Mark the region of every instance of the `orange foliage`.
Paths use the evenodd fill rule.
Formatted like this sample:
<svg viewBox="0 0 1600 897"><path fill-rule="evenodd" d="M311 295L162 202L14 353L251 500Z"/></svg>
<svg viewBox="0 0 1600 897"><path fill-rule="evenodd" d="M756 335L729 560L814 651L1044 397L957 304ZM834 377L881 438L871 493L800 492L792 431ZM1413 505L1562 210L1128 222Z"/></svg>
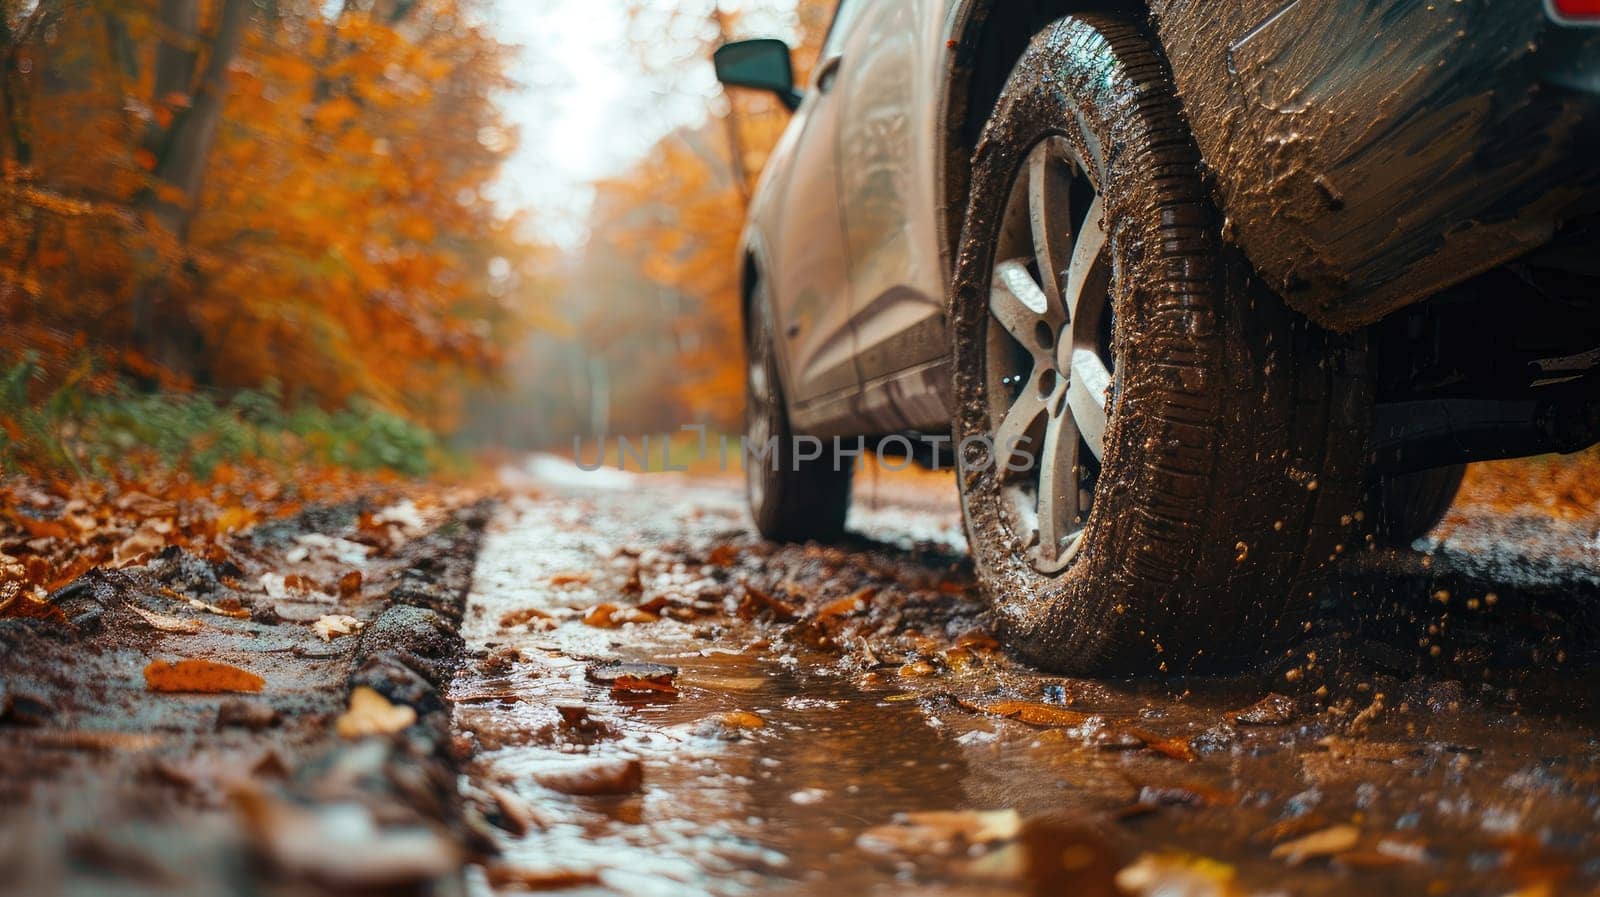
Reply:
<svg viewBox="0 0 1600 897"><path fill-rule="evenodd" d="M287 398L337 406L358 395L433 425L451 421L458 385L494 372L513 333L513 294L534 257L487 191L515 138L493 103L507 81L508 51L479 24L477 0L379 0L335 6L316 0L189 0L85 0L73 3L6 4L0 40L5 75L0 135L0 362L33 352L58 373L86 353L145 383L237 388L277 381Z"/></svg>
<svg viewBox="0 0 1600 897"><path fill-rule="evenodd" d="M598 185L599 207L627 210L612 220L598 221L608 253L631 260L645 278L684 297L685 306L672 322L678 353L677 397L698 420L734 426L743 408L743 356L737 247L745 216L748 193L790 118L772 95L749 91L729 91L723 95L724 106L702 128L681 130L662 140L632 169ZM794 55L797 81L802 84L816 57L835 4L821 0L800 0L795 9L799 43ZM712 42L701 49L701 59L708 59L715 43L740 31L738 17L722 15Z"/></svg>

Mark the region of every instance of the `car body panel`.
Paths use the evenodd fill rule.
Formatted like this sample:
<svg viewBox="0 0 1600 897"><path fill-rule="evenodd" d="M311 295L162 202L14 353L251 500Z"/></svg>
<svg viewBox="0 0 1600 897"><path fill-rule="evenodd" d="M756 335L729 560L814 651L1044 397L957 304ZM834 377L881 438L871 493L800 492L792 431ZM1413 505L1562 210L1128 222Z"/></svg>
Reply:
<svg viewBox="0 0 1600 897"><path fill-rule="evenodd" d="M802 103L772 158L758 190L755 223L764 249L760 273L768 279L785 374L784 387L788 402L803 405L857 392L860 384L856 344L850 320L847 259L837 188L835 147L840 109L819 91L812 91Z"/></svg>
<svg viewBox="0 0 1600 897"><path fill-rule="evenodd" d="M1224 214L1224 233L1295 308L1327 327L1350 330L1544 244L1562 218L1592 210L1600 191L1600 30L1553 24L1539 3L1490 0L1150 0L1151 12ZM747 245L771 283L792 423L817 435L941 431L948 426L951 397L944 306L953 225L946 185L965 180L949 129L968 99L953 90L979 22L1005 0L851 0L823 51L829 90L813 84L763 177L750 218Z"/></svg>
<svg viewBox="0 0 1600 897"><path fill-rule="evenodd" d="M1153 0L1150 7L1202 155L1212 170L1231 239L1293 307L1326 326L1347 332L1548 242L1561 219L1593 209L1600 181L1600 31L1556 25L1540 3L1488 0Z"/></svg>

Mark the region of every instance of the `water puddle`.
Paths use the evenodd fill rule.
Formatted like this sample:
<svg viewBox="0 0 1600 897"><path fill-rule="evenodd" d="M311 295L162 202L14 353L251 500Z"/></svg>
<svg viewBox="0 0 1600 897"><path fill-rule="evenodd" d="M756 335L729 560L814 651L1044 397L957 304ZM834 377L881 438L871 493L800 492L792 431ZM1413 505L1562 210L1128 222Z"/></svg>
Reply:
<svg viewBox="0 0 1600 897"><path fill-rule="evenodd" d="M848 547L767 546L747 538L735 490L681 485L570 493L510 503L492 528L480 558L465 628L472 659L452 688L457 729L476 746L468 787L501 831L502 866L475 879L478 895L564 887L563 893L662 895L1045 894L1173 893L1348 893L1376 885L1397 892L1505 893L1519 882L1592 883L1600 873L1594 724L1590 701L1545 708L1525 676L1504 684L1402 673L1394 648L1330 634L1280 663L1231 679L1120 683L1063 680L1023 668L971 639L981 634L981 610L957 554L925 511L888 504L854 518L861 536ZM1548 693L1573 695L1572 681Z"/></svg>

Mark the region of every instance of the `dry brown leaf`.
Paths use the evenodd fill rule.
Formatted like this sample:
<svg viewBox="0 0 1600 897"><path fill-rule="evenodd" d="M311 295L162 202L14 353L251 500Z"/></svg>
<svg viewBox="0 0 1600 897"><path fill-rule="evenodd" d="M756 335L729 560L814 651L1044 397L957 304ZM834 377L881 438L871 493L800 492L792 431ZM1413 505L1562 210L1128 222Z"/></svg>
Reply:
<svg viewBox="0 0 1600 897"><path fill-rule="evenodd" d="M353 616L338 614L340 615L322 615L313 625L314 631L326 642L331 641L334 637L353 634L363 628L363 624Z"/></svg>
<svg viewBox="0 0 1600 897"><path fill-rule="evenodd" d="M726 727L738 729L760 729L766 726L766 719L756 713L740 710L734 710L719 714L714 718Z"/></svg>
<svg viewBox="0 0 1600 897"><path fill-rule="evenodd" d="M620 675L611 682L611 690L614 697L633 697L645 695L677 696L679 691L670 677L655 676Z"/></svg>
<svg viewBox="0 0 1600 897"><path fill-rule="evenodd" d="M338 593L341 598L348 599L360 593L363 582L363 574L358 570L350 570L341 576L338 582Z"/></svg>
<svg viewBox="0 0 1600 897"><path fill-rule="evenodd" d="M1276 693L1269 693L1257 702L1246 708L1230 715L1237 724L1246 725L1279 726L1292 721L1296 714L1296 703L1292 698Z"/></svg>
<svg viewBox="0 0 1600 897"><path fill-rule="evenodd" d="M586 571L563 571L552 575L549 582L553 586L562 586L587 584L592 578L592 572Z"/></svg>
<svg viewBox="0 0 1600 897"><path fill-rule="evenodd" d="M552 869L532 869L496 862L485 866L485 876L489 885L498 890L529 891L560 890L582 886L597 886L602 883L598 872L590 870Z"/></svg>
<svg viewBox="0 0 1600 897"><path fill-rule="evenodd" d="M1130 734L1139 739L1147 749L1184 762L1194 762L1197 756L1188 740L1180 737L1162 737L1146 730L1134 728L1128 730Z"/></svg>
<svg viewBox="0 0 1600 897"><path fill-rule="evenodd" d="M496 815L493 821L509 833L520 837L535 829L544 829L547 823L536 815L528 803L509 789L490 783L485 783L483 787L494 803Z"/></svg>
<svg viewBox="0 0 1600 897"><path fill-rule="evenodd" d="M927 854L941 856L965 855L970 849L1015 839L1022 830L1022 818L1014 809L989 811L968 810L915 812L897 814L892 823L873 827L857 838L857 847L869 853L894 856Z"/></svg>
<svg viewBox="0 0 1600 897"><path fill-rule="evenodd" d="M0 619L36 619L61 624L70 623L62 610L53 604L24 593L19 592L0 602Z"/></svg>
<svg viewBox="0 0 1600 897"><path fill-rule="evenodd" d="M827 621L836 617L852 615L865 609L878 593L878 588L869 586L861 589L850 595L829 603L817 611L815 618L819 621Z"/></svg>
<svg viewBox="0 0 1600 897"><path fill-rule="evenodd" d="M153 553L165 548L174 529L173 522L165 519L145 519L133 533L118 544L113 553L113 565L120 567L133 565Z"/></svg>
<svg viewBox="0 0 1600 897"><path fill-rule="evenodd" d="M983 713L1017 720L1029 725L1045 727L1078 727L1095 718L1090 715L1047 704L1017 700L1003 700L983 705L979 705L962 702L962 706Z"/></svg>
<svg viewBox="0 0 1600 897"><path fill-rule="evenodd" d="M706 564L718 567L729 567L738 559L738 548L730 544L720 544L712 549L707 555Z"/></svg>
<svg viewBox="0 0 1600 897"><path fill-rule="evenodd" d="M744 594L737 607L737 614L743 619L752 619L762 616L767 616L778 622L791 622L797 617L797 611L793 606L756 587L745 583Z"/></svg>
<svg viewBox="0 0 1600 897"><path fill-rule="evenodd" d="M147 733L93 730L14 729L7 736L28 745L59 749L110 752L114 751L143 752L160 746L164 740L161 736Z"/></svg>
<svg viewBox="0 0 1600 897"><path fill-rule="evenodd" d="M250 617L250 612L242 607L234 608L226 608L188 597L178 596L183 598L191 607L209 612L218 615L238 619L244 619ZM170 593L176 596L177 593Z"/></svg>
<svg viewBox="0 0 1600 897"><path fill-rule="evenodd" d="M234 666L214 661L193 658L174 661L153 661L143 670L148 690L160 692L222 693L227 692L260 692L266 681L258 675Z"/></svg>
<svg viewBox="0 0 1600 897"><path fill-rule="evenodd" d="M536 608L526 608L506 612L499 618L499 627L504 628L509 628L519 625L528 624L534 621L547 621L551 619L551 615L547 612Z"/></svg>
<svg viewBox="0 0 1600 897"><path fill-rule="evenodd" d="M580 796L625 794L637 791L642 787L642 765L638 759L618 759L587 761L557 769L535 774L534 778L540 785L565 794Z"/></svg>
<svg viewBox="0 0 1600 897"><path fill-rule="evenodd" d="M1296 865L1309 859L1343 853L1355 847L1360 838L1360 830L1353 825L1342 824L1332 826L1294 840L1278 845L1271 850L1272 859L1281 859L1291 865Z"/></svg>
<svg viewBox="0 0 1600 897"><path fill-rule="evenodd" d="M129 603L128 608L145 620L151 627L162 632L192 634L200 632L204 627L203 621L193 618L183 618L157 613Z"/></svg>
<svg viewBox="0 0 1600 897"><path fill-rule="evenodd" d="M337 719L336 731L343 738L352 739L374 735L391 735L399 732L416 722L417 716L415 709L405 704L393 704L379 692L368 686L357 686L350 694L348 710Z"/></svg>
<svg viewBox="0 0 1600 897"><path fill-rule="evenodd" d="M621 608L609 603L602 603L591 608L584 616L583 623L598 628L615 628L625 623L648 623L657 622L660 618L656 615L637 608Z"/></svg>

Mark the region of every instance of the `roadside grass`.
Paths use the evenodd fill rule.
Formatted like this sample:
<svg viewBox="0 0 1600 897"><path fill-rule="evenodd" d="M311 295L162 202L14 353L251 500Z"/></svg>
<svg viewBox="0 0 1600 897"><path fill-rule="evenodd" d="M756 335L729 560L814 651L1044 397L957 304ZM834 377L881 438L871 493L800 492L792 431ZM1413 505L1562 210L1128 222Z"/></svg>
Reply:
<svg viewBox="0 0 1600 897"><path fill-rule="evenodd" d="M363 471L388 471L420 477L451 463L433 432L386 410L357 400L334 412L313 406L286 407L276 389L247 390L225 395L203 391L137 391L124 384L92 376L89 364L55 383L33 359L25 358L0 369L0 474L30 473L74 476L78 478L137 477L158 470L183 470L200 479L209 478L219 465L247 460L286 465L317 464Z"/></svg>

